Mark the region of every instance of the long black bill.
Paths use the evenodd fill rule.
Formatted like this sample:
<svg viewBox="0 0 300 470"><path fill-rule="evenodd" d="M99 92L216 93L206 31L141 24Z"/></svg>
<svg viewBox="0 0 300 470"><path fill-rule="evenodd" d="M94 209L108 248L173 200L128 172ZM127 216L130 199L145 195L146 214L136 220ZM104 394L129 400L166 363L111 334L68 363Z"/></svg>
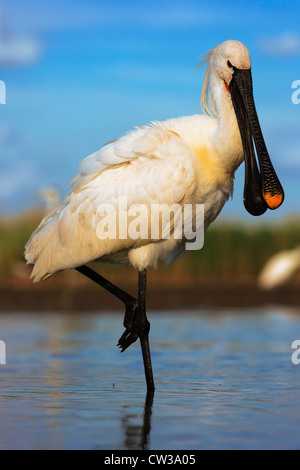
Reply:
<svg viewBox="0 0 300 470"><path fill-rule="evenodd" d="M251 69L243 70L233 67L234 71L229 87L242 141L245 161L245 172L244 203L245 207L249 213L255 216L262 215L268 208L272 210L276 209L281 205L284 199L284 192L274 169L267 150L261 130L254 102ZM255 144L260 170L258 168L253 143L253 139Z"/></svg>

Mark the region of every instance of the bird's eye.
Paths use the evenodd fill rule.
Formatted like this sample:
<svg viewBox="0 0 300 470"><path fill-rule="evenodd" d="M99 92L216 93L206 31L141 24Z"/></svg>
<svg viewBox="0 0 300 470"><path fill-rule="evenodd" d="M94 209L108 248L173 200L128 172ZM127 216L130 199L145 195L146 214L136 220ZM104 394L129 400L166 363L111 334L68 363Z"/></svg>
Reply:
<svg viewBox="0 0 300 470"><path fill-rule="evenodd" d="M227 61L227 65L229 68L233 68L233 66L229 60Z"/></svg>

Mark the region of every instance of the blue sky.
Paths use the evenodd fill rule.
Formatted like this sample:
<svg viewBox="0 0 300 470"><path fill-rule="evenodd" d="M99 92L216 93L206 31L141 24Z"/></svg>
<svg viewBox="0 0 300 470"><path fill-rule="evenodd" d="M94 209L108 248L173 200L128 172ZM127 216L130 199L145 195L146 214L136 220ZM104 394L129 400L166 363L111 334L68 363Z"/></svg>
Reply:
<svg viewBox="0 0 300 470"><path fill-rule="evenodd" d="M274 213L268 212L264 219L282 218L299 211L298 192L300 172L300 105L291 104L292 82L300 78L300 4L296 1L171 1L164 0L148 2L140 1L53 0L46 2L39 0L9 0L0 2L0 79L5 81L7 89L7 104L0 107L0 212L8 214L20 211L39 203L38 187L55 183L65 194L67 184L76 172L80 160L101 147L105 142L121 135L136 125L182 115L198 113L203 73L201 69L193 73L202 53L227 39L237 39L245 43L251 52L256 105L269 152L286 191L285 205ZM237 174L233 201L228 202L223 212L223 217L241 217L251 220L242 205L244 171L242 167Z"/></svg>

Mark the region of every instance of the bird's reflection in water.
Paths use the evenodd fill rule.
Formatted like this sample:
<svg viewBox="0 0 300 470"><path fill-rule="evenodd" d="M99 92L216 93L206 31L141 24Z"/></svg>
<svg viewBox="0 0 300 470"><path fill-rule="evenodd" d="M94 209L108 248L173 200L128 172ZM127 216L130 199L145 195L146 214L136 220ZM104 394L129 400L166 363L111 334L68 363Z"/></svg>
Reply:
<svg viewBox="0 0 300 470"><path fill-rule="evenodd" d="M137 422L138 414L136 413L126 413L122 419L122 423L124 430L124 449L148 449L151 427L151 422L152 408L154 396L154 391L149 391L146 395L143 416L143 421L139 423Z"/></svg>

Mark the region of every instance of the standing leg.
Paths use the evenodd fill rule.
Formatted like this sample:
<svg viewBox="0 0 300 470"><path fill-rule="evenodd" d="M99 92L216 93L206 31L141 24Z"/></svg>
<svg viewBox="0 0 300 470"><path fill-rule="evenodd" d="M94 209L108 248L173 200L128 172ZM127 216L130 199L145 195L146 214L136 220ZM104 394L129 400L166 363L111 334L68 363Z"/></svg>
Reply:
<svg viewBox="0 0 300 470"><path fill-rule="evenodd" d="M140 337L147 387L148 391L154 391L154 384L148 334L149 336L150 324L146 315L146 296L147 274L146 270L139 272L138 297L138 301L133 297L88 267L86 266L76 267L76 270L83 274L110 292L122 301L125 305L126 309L124 321L125 330L118 343L122 351L126 349L135 341Z"/></svg>
<svg viewBox="0 0 300 470"><path fill-rule="evenodd" d="M143 357L144 367L147 386L148 391L155 389L153 377L149 341L148 334L149 336L150 324L146 315L146 296L147 274L147 270L139 271L138 298L138 308L136 316L136 320L137 332L140 339L141 346Z"/></svg>

